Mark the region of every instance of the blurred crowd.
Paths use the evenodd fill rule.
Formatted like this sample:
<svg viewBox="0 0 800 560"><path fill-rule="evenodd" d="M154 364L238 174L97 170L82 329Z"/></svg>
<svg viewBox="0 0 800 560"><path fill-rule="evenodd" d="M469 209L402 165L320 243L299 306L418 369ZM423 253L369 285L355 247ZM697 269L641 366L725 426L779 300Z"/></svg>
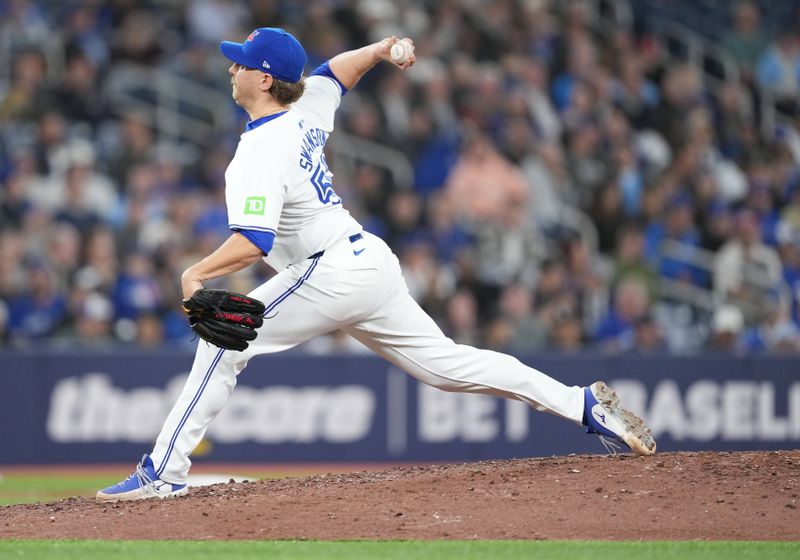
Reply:
<svg viewBox="0 0 800 560"><path fill-rule="evenodd" d="M0 187L0 345L15 347L194 344L180 306L180 271L217 247L228 235L223 176L247 117L230 101L227 64L216 48L220 40L243 40L255 26L282 26L295 33L307 49L310 70L336 54L392 34L414 38L418 63L407 73L379 66L343 98L336 130L400 151L414 169L410 185L375 160L334 169L334 186L348 210L370 230L387 240L399 256L411 293L457 342L517 353L544 351L797 353L800 339L800 19L768 34L758 4L730 3L729 30L719 43L739 61L741 79L719 83L707 80L696 66L669 60L664 44L640 17L633 26L599 24L587 2L542 0L310 0L64 1L0 0L0 56ZM188 101L197 95L192 83L224 93L230 118L201 139L168 137L159 132L159 116L142 105L120 104L112 94L121 68L156 68L182 77L180 94ZM225 280L221 285L245 292L274 273L260 263ZM359 351L355 343L337 333L303 345L308 352ZM776 100L785 118L765 132L759 102L767 95Z"/></svg>

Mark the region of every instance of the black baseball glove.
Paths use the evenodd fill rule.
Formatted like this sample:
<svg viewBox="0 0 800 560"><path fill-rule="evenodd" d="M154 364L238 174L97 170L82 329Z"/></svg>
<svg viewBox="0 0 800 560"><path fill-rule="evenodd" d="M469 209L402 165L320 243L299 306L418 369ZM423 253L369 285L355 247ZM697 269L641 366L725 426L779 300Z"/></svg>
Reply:
<svg viewBox="0 0 800 560"><path fill-rule="evenodd" d="M256 338L256 331L263 323L264 303L248 296L225 290L200 288L190 298L183 301L183 310L187 314L191 328L203 339L221 348L231 350L244 351L248 346L248 342Z"/></svg>

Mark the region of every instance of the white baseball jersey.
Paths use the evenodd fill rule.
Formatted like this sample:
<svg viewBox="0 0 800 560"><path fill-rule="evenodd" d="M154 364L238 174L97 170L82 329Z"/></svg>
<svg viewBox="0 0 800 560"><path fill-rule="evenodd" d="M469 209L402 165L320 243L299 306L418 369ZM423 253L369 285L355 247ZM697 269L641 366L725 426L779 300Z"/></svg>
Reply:
<svg viewBox="0 0 800 560"><path fill-rule="evenodd" d="M342 207L342 201L333 190L332 179L323 151L326 140L333 130L335 112L341 100L341 89L332 79L322 76L312 76L306 79L306 89L302 97L286 112L253 129L243 133L234 157L226 171L226 198L230 229L274 233L274 245L264 260L276 270L301 261L341 240L361 231L363 227Z"/></svg>
<svg viewBox="0 0 800 560"><path fill-rule="evenodd" d="M457 344L447 336L410 296L397 258L381 239L363 230L344 208L334 191L322 149L333 128L333 118L340 101L340 86L327 76L309 76L305 95L288 111L243 134L234 159L226 173L230 228L277 235L266 259L279 273L249 294L265 303L265 320L256 337L243 352L225 351L201 340L187 382L164 424L151 455L158 478L172 484L185 484L191 463L189 456L233 391L237 377L253 356L287 350L316 336L341 329L390 362L425 383L449 391L484 393L524 401L536 408L581 424L584 406L583 388L565 385L507 355Z"/></svg>

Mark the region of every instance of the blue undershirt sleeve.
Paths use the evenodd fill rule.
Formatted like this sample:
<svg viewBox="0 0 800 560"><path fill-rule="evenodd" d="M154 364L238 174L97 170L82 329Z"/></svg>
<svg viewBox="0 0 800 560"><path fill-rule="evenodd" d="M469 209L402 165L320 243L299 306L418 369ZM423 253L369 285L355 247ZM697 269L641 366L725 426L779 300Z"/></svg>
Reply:
<svg viewBox="0 0 800 560"><path fill-rule="evenodd" d="M232 229L241 234L262 251L264 255L268 255L273 246L275 238L275 234L271 232L258 231L240 228Z"/></svg>
<svg viewBox="0 0 800 560"><path fill-rule="evenodd" d="M326 61L311 72L310 76L324 76L329 78L336 82L339 87L341 91L341 95L343 96L347 93L347 89L339 80L334 74L331 70L328 61Z"/></svg>

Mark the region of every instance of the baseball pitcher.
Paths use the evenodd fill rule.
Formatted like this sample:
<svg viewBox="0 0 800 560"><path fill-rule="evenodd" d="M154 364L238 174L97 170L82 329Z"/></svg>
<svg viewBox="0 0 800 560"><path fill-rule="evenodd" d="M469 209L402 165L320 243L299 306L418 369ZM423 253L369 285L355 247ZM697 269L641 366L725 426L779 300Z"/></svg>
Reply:
<svg viewBox="0 0 800 560"><path fill-rule="evenodd" d="M221 53L232 62L229 69L233 99L251 116L225 175L230 237L214 252L186 270L182 276L184 307L196 332L201 336L189 378L165 422L152 452L144 456L131 477L96 494L99 502L174 497L185 493L191 454L233 390L238 376L253 356L286 350L319 335L342 329L376 353L423 382L443 390L489 394L518 400L586 427L586 431L625 443L635 454L653 455L657 444L640 419L621 407L615 393L600 381L588 387L567 386L508 355L461 345L448 338L409 295L397 257L381 239L369 233L345 210L322 150L334 127L334 117L342 97L374 66L383 60L405 71L415 63L413 41L391 37L359 49L339 54L303 78L306 56L303 47L290 33L278 28L255 29L243 43L221 42ZM279 273L247 296L203 289L203 282L241 270L262 258Z"/></svg>

